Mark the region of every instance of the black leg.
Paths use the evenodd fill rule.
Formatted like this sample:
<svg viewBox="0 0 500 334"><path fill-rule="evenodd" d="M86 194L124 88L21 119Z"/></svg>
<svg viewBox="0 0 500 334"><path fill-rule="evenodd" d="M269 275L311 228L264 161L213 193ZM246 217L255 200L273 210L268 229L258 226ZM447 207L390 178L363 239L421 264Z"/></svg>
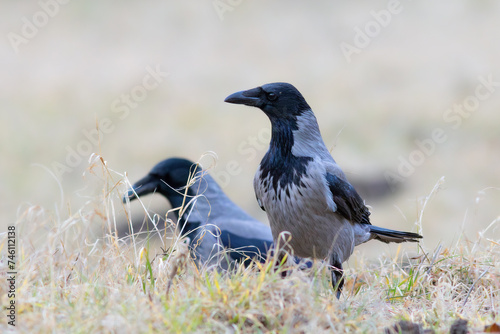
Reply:
<svg viewBox="0 0 500 334"><path fill-rule="evenodd" d="M285 254L282 251L278 256L278 258L276 264L276 268L279 267L282 262L283 262ZM281 277L284 278L288 275L288 270L283 270L281 273Z"/></svg>
<svg viewBox="0 0 500 334"><path fill-rule="evenodd" d="M276 271L279 267L283 260L285 255L285 253L281 251L277 254L275 254L274 244L267 256L268 258L272 258L275 256L276 256L274 266L274 270ZM284 270L280 273L282 278L286 277L288 275L288 271L286 270Z"/></svg>
<svg viewBox="0 0 500 334"><path fill-rule="evenodd" d="M333 289L337 291L336 295L338 299L340 299L342 288L344 284L344 282L342 264L338 258L335 254L332 254L331 261L331 263L330 263L332 267L331 271L332 281L332 285Z"/></svg>

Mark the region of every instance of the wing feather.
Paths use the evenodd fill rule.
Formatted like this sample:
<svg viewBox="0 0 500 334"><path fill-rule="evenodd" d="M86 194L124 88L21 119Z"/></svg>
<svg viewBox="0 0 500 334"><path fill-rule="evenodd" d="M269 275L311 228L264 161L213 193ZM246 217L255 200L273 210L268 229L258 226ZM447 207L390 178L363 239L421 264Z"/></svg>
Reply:
<svg viewBox="0 0 500 334"><path fill-rule="evenodd" d="M370 213L364 202L351 184L344 180L330 173L326 173L326 178L333 200L337 206L337 212L351 222L371 225L369 218Z"/></svg>

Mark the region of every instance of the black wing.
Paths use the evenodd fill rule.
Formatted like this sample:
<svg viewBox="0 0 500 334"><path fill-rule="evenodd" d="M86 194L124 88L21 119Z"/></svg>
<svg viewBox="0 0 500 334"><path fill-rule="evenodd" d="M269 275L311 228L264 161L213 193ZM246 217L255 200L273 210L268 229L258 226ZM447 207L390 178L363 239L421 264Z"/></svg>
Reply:
<svg viewBox="0 0 500 334"><path fill-rule="evenodd" d="M326 177L333 200L337 206L337 212L351 222L363 224L370 224L369 217L370 213L368 209L364 204L363 200L352 186L352 185L332 174L328 173L327 172Z"/></svg>

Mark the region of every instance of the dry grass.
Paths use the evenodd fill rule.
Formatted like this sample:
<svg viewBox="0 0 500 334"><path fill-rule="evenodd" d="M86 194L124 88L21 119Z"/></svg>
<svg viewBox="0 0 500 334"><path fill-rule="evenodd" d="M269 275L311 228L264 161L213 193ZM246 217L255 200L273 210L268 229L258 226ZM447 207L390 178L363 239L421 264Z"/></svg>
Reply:
<svg viewBox="0 0 500 334"><path fill-rule="evenodd" d="M15 224L18 232L17 289L18 312L16 329L22 332L85 333L111 332L122 333L154 332L173 333L183 332L244 333L275 332L309 333L330 332L379 332L403 319L419 323L438 332L447 332L454 321L459 318L468 319L470 328L481 331L485 325L500 321L500 243L481 235L475 240L461 239L455 245L429 250L417 249L418 255L397 254L394 258L381 258L374 263L358 259L355 265L346 270L347 283L342 298L337 300L329 285L327 269L318 263L312 271L301 271L293 268L289 277L282 280L279 268L276 272L270 263L258 264L248 268L241 267L229 274L199 271L188 258L187 245L176 237L162 236L164 244L175 244L166 251L146 238L119 239L116 235L116 212L128 209L120 204L127 178L109 170L97 157L89 170L103 182L101 195L90 200L88 205L64 218L40 207L28 207ZM5 281L5 257L6 237L2 236L0 246L2 250L1 281ZM2 306L8 302L5 284L0 284ZM2 330L10 328L2 322Z"/></svg>

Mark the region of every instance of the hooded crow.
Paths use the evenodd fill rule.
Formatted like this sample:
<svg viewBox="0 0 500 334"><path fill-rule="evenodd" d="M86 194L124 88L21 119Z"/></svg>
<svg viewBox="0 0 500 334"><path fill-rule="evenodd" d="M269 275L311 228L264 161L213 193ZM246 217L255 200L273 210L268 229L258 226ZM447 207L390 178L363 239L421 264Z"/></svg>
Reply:
<svg viewBox="0 0 500 334"><path fill-rule="evenodd" d="M190 246L192 255L200 265L217 266L226 270L234 261L250 263L252 258L262 261L266 259L267 252L272 246L273 240L270 228L266 225L254 219L229 199L214 179L197 164L185 159L177 158L169 158L155 165L147 175L132 186L123 197L123 201L133 200L140 196L156 192L162 194L170 203L173 208L180 208L184 204L187 208L179 219L179 210L174 211L178 222L178 228L181 234L190 237ZM185 196L187 186L187 196Z"/></svg>
<svg viewBox="0 0 500 334"><path fill-rule="evenodd" d="M387 243L392 242L417 242L422 236L416 233L395 231L370 225L369 217L370 213L363 201L330 154L322 139L315 115L299 91L289 83L271 83L252 89L235 93L226 98L225 102L256 107L261 109L271 121L272 133L269 149L262 160L254 178L254 187L258 203L267 214L275 242L282 231L291 234L288 244L296 256L317 258L326 260L332 265L332 282L339 298L343 283L342 263L348 259L356 246L373 239Z"/></svg>

